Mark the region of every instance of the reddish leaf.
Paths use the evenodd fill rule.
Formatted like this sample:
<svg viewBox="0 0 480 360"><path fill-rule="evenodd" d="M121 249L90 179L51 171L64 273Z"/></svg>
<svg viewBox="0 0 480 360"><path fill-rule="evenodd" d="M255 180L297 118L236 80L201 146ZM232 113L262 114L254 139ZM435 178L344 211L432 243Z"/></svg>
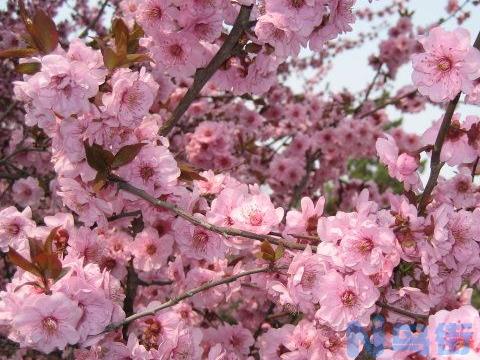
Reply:
<svg viewBox="0 0 480 360"><path fill-rule="evenodd" d="M36 256L33 260L39 269L41 273L43 273L46 278L51 279L55 279L61 274L62 270L62 263L58 258L56 254L51 254L41 253Z"/></svg>
<svg viewBox="0 0 480 360"><path fill-rule="evenodd" d="M84 142L84 146L86 155L87 162L89 166L96 170L100 172L104 172L109 173L114 157L112 153L107 150L103 149L100 145L94 143L91 147L88 142Z"/></svg>
<svg viewBox="0 0 480 360"><path fill-rule="evenodd" d="M141 26L139 25L135 22L133 26L133 28L129 35L128 45L127 48L127 52L130 54L136 53L138 51L139 45L139 39L143 37L144 37L144 32Z"/></svg>
<svg viewBox="0 0 480 360"><path fill-rule="evenodd" d="M129 65L138 62L144 62L148 61L150 62L154 62L154 60L147 54L140 53L136 53L134 54L130 54L126 55L126 57L123 63L125 65Z"/></svg>
<svg viewBox="0 0 480 360"><path fill-rule="evenodd" d="M195 180L203 181L207 181L207 179L200 175L198 170L197 170L191 165L187 163L183 162L178 162L178 166L181 172L180 176L180 180L187 181L189 182Z"/></svg>
<svg viewBox="0 0 480 360"><path fill-rule="evenodd" d="M119 56L123 58L127 53L127 48L129 36L129 30L127 26L123 20L119 18L114 20L112 27L112 31L115 42L116 52Z"/></svg>
<svg viewBox="0 0 480 360"><path fill-rule="evenodd" d="M27 63L29 62L25 63L21 63L16 65L15 68L16 71L22 74L32 75L40 71L41 69L41 63L37 62L33 62Z"/></svg>
<svg viewBox="0 0 480 360"><path fill-rule="evenodd" d="M41 276L40 272L36 266L32 263L26 259L15 250L13 248L9 247L9 252L8 250L7 256L10 262L26 271L38 276Z"/></svg>
<svg viewBox="0 0 480 360"><path fill-rule="evenodd" d="M39 254L43 252L43 247L40 241L33 238L28 238L29 245L29 249L30 257L32 260Z"/></svg>
<svg viewBox="0 0 480 360"><path fill-rule="evenodd" d="M98 171L96 176L93 182L93 184L92 188L95 193L97 193L103 189L103 188L106 184L107 183L108 173L103 171Z"/></svg>
<svg viewBox="0 0 480 360"><path fill-rule="evenodd" d="M58 231L61 227L59 226L52 229L49 234L45 241L43 248L43 251L48 254L52 254L53 252L53 242L57 236L58 235Z"/></svg>
<svg viewBox="0 0 480 360"><path fill-rule="evenodd" d="M268 261L275 261L275 252L273 248L269 242L265 240L264 240L261 245L261 258Z"/></svg>
<svg viewBox="0 0 480 360"><path fill-rule="evenodd" d="M25 286L32 286L36 287L41 288L41 287L38 283L34 281L29 281L31 282L27 282L22 284L18 286L14 289L14 292L16 292Z"/></svg>
<svg viewBox="0 0 480 360"><path fill-rule="evenodd" d="M33 48L11 48L1 51L0 52L0 59L3 58L21 58L30 57L38 53L38 50Z"/></svg>
<svg viewBox="0 0 480 360"><path fill-rule="evenodd" d="M134 160L134 159L138 154L142 148L142 147L146 145L145 143L136 143L138 144L127 145L121 148L114 157L111 165L112 169L116 169L129 163Z"/></svg>
<svg viewBox="0 0 480 360"><path fill-rule="evenodd" d="M70 267L64 267L66 268L62 268L60 274L55 278L53 279L56 281L60 280L63 277L70 271Z"/></svg>
<svg viewBox="0 0 480 360"><path fill-rule="evenodd" d="M58 44L59 36L54 22L43 10L39 9L36 12L33 18L33 33L30 33L37 47L41 52L45 54L49 54L57 48Z"/></svg>

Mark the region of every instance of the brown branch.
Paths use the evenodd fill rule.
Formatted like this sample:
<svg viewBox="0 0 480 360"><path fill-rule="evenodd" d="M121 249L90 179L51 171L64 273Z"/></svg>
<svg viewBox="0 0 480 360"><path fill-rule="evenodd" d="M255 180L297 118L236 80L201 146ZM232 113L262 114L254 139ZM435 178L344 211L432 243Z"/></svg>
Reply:
<svg viewBox="0 0 480 360"><path fill-rule="evenodd" d="M385 309L410 318L417 320L423 321L427 321L428 319L428 315L419 314L415 313L399 308L396 307L380 301L376 301L376 305Z"/></svg>
<svg viewBox="0 0 480 360"><path fill-rule="evenodd" d="M136 211L126 212L122 212L118 214L115 214L107 218L107 219L109 222L117 220L122 218L129 217L136 217L142 215L142 214L141 210L134 210Z"/></svg>
<svg viewBox="0 0 480 360"><path fill-rule="evenodd" d="M237 45L243 33L250 25L249 19L252 8L251 6L242 6L231 30L221 47L205 68L197 69L195 74L193 83L172 113L169 119L163 125L159 132L160 134L164 136L168 135L171 130L187 110L191 104L197 97L204 86L214 74L225 62L231 56L232 52Z"/></svg>
<svg viewBox="0 0 480 360"><path fill-rule="evenodd" d="M118 184L119 189L123 190L139 197L147 201L153 205L169 210L193 224L204 228L210 231L226 236L238 236L255 240L263 241L266 240L271 243L277 245L281 245L287 248L297 250L304 250L307 245L295 243L281 238L268 235L261 235L248 231L227 227L218 226L207 222L187 212L173 204L156 198L141 189L137 188L118 177L111 175L110 180ZM312 250L316 251L316 246L311 246Z"/></svg>
<svg viewBox="0 0 480 360"><path fill-rule="evenodd" d="M300 182L295 186L293 194L288 206L289 209L297 205L303 191L306 187L311 173L314 169L314 164L320 154L320 151L317 151L311 155L307 153L306 156L306 160L305 173Z"/></svg>
<svg viewBox="0 0 480 360"><path fill-rule="evenodd" d="M94 19L82 32L79 36L80 39L86 37L88 34L89 30L92 30L96 25L100 19L103 14L105 9L108 4L109 0L105 0L102 4L97 15Z"/></svg>
<svg viewBox="0 0 480 360"><path fill-rule="evenodd" d="M444 164L440 159L441 152L446 136L450 127L452 118L456 107L459 101L461 93L458 93L454 99L448 104L446 112L441 124L432 152L430 169L431 169L430 175L423 193L421 196L418 207L419 211L419 214L423 215L429 202L430 196L437 183L438 177ZM473 46L480 51L480 31Z"/></svg>
<svg viewBox="0 0 480 360"><path fill-rule="evenodd" d="M383 63L381 63L376 72L375 75L372 80L367 89L363 100L354 111L354 114L358 114L362 108L365 103L367 102L370 95L375 85L377 80L381 73L381 68L382 70Z"/></svg>
<svg viewBox="0 0 480 360"><path fill-rule="evenodd" d="M379 106L369 111L364 113L360 113L359 119L361 119L369 116L385 108L390 105L395 105L398 101L407 97L411 96L417 92L417 90L410 92L402 95L398 97L386 102Z"/></svg>
<svg viewBox="0 0 480 360"><path fill-rule="evenodd" d="M478 155L474 162L472 166L472 173L471 171L472 183L474 180L476 175L476 171L480 160L480 158Z"/></svg>
<svg viewBox="0 0 480 360"><path fill-rule="evenodd" d="M450 126L455 109L459 101L461 93L458 93L454 99L448 103L446 112L444 116L432 151L430 169L430 174L424 191L421 196L418 206L419 214L423 215L429 202L431 193L436 185L441 170L444 164L440 159L441 151Z"/></svg>
<svg viewBox="0 0 480 360"><path fill-rule="evenodd" d="M104 332L112 331L136 320L148 316L152 316L159 311L173 306L188 298L192 297L197 294L223 284L227 284L235 281L242 277L254 274L276 270L269 265L267 265L262 267L249 270L231 276L206 283L193 289L188 290L180 295L160 305L129 316L121 322L109 324Z"/></svg>

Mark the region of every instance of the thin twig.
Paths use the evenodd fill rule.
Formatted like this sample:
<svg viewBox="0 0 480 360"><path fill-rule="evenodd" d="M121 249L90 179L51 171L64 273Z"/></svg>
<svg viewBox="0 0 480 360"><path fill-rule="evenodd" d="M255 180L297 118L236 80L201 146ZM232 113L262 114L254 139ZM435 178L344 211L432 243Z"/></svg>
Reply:
<svg viewBox="0 0 480 360"><path fill-rule="evenodd" d="M166 136L171 130L187 110L191 104L197 97L204 86L214 74L225 62L231 55L233 50L237 45L245 30L250 26L249 19L252 8L252 6L242 6L231 30L221 47L205 68L198 69L195 74L193 83L177 106L172 113L170 117L165 123L159 131L161 135Z"/></svg>
<svg viewBox="0 0 480 360"><path fill-rule="evenodd" d="M372 80L367 89L363 100L354 111L354 114L356 114L362 109L363 105L367 102L372 90L375 85L377 80L381 73L381 68L382 70L383 62L378 68Z"/></svg>
<svg viewBox="0 0 480 360"><path fill-rule="evenodd" d="M169 210L193 224L204 228L210 231L226 236L238 236L255 240L263 241L266 240L271 243L277 245L281 245L286 248L297 250L304 250L307 245L295 243L281 238L274 237L269 235L261 235L248 231L232 228L219 226L209 223L198 217L196 217L173 204L156 198L155 197L115 176L111 176L110 180L119 184L118 185L119 189L123 190L139 197L147 201L153 205ZM316 246L311 246L312 250L316 251Z"/></svg>
<svg viewBox="0 0 480 360"><path fill-rule="evenodd" d="M11 112L15 107L17 104L17 102L16 101L12 101L6 109L0 116L0 122L4 120Z"/></svg>
<svg viewBox="0 0 480 360"><path fill-rule="evenodd" d="M385 108L390 105L394 105L400 100L407 97L414 95L417 91L417 90L410 92L402 95L398 97L386 102L379 106L369 111L364 113L360 113L360 115L361 116L357 117L361 119L367 117L379 111L380 110Z"/></svg>
<svg viewBox="0 0 480 360"><path fill-rule="evenodd" d="M421 196L418 206L419 214L423 215L429 202L430 196L437 183L438 177L444 164L440 159L441 151L450 126L455 109L459 101L461 93L458 93L454 99L448 104L446 112L444 116L432 151L430 169L430 174L424 191Z"/></svg>
<svg viewBox="0 0 480 360"><path fill-rule="evenodd" d="M107 218L107 219L109 222L117 220L122 218L129 217L136 217L142 215L142 214L141 210L134 210L136 211L126 212L122 212L118 214L115 214Z"/></svg>
<svg viewBox="0 0 480 360"><path fill-rule="evenodd" d="M474 162L472 166L472 173L471 171L472 183L474 180L476 175L476 171L479 163L480 157L477 156L477 157Z"/></svg>
<svg viewBox="0 0 480 360"><path fill-rule="evenodd" d="M440 19L437 24L437 26L439 26L447 22L458 14L465 6L471 2L471 0L466 0L463 4L456 9L451 15L444 19Z"/></svg>
<svg viewBox="0 0 480 360"><path fill-rule="evenodd" d="M162 304L155 307L149 308L141 312L132 315L120 322L111 324L106 328L104 332L112 331L136 320L148 316L152 316L159 311L173 306L188 298L192 297L198 293L205 291L217 286L230 283L235 281L242 277L248 276L254 274L276 270L269 265L267 265L262 267L249 270L231 276L206 283L193 289L188 290L180 295Z"/></svg>
<svg viewBox="0 0 480 360"><path fill-rule="evenodd" d="M299 201L303 191L306 187L311 173L314 169L314 164L320 154L320 151L317 151L311 155L307 153L306 156L306 160L305 173L301 180L295 187L290 201L288 207L289 209L297 205Z"/></svg>
<svg viewBox="0 0 480 360"><path fill-rule="evenodd" d="M376 301L376 305L385 309L407 317L409 317L416 320L424 321L428 320L428 315L419 314L415 313L399 308L396 307L380 301Z"/></svg>
<svg viewBox="0 0 480 360"><path fill-rule="evenodd" d="M94 28L100 19L103 14L105 9L108 4L109 0L105 0L102 4L97 15L94 19L82 32L79 36L79 38L83 38L87 36L89 31L90 30Z"/></svg>

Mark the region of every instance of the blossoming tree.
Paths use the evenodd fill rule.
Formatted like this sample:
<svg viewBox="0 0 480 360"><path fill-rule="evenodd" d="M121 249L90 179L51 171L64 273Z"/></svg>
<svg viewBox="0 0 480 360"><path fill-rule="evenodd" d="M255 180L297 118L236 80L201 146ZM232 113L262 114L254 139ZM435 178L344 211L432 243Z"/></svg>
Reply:
<svg viewBox="0 0 480 360"><path fill-rule="evenodd" d="M104 0L91 9L88 1L77 1L65 21L66 1L8 1L0 14L1 104L0 213L1 290L0 295L0 358L5 359L297 359L480 359L480 316L475 306L480 280L480 190L474 179L480 172L480 116L460 111L462 104L480 105L480 37L460 27L450 31L443 27L447 21L463 23L480 2L448 0L445 17L420 29L414 26L409 1L381 1L374 5L353 0ZM333 92L320 86L334 64L337 55L378 39L379 47L368 60L376 75L361 92ZM389 114L390 107L432 124L423 135L409 134ZM400 67L410 67L411 82L392 92ZM309 72L301 93L289 88L289 78ZM423 117L426 104L442 109L443 115L436 121ZM357 22L371 24L371 32L355 32ZM448 166L453 176L441 176L441 169Z"/></svg>

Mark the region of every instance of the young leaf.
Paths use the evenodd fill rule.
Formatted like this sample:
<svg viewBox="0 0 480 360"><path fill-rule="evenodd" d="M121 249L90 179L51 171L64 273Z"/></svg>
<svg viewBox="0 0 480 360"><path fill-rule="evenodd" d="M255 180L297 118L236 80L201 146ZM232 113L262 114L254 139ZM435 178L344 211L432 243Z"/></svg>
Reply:
<svg viewBox="0 0 480 360"><path fill-rule="evenodd" d="M32 75L40 71L41 69L41 63L37 62L29 62L25 63L16 64L15 69L18 73Z"/></svg>
<svg viewBox="0 0 480 360"><path fill-rule="evenodd" d="M31 33L33 39L38 48L42 53L47 54L51 53L57 48L58 44L59 36L54 21L43 10L39 9L36 12L33 18L33 33Z"/></svg>
<svg viewBox="0 0 480 360"><path fill-rule="evenodd" d="M41 253L36 256L33 260L40 271L46 278L51 279L55 279L61 274L62 268L62 263L58 258L56 254L51 254Z"/></svg>
<svg viewBox="0 0 480 360"><path fill-rule="evenodd" d="M38 276L40 276L41 275L39 269L32 263L26 259L15 250L9 246L9 250L7 254L8 260L13 264L21 268L26 271Z"/></svg>
<svg viewBox="0 0 480 360"><path fill-rule="evenodd" d="M189 182L195 180L203 181L207 181L207 179L200 175L198 170L194 168L189 164L184 162L180 162L179 161L178 166L181 172L180 176L180 180L187 181Z"/></svg>
<svg viewBox="0 0 480 360"><path fill-rule="evenodd" d="M275 250L275 261L278 260L283 257L285 251L285 247L284 249L283 245L279 245Z"/></svg>
<svg viewBox="0 0 480 360"><path fill-rule="evenodd" d="M127 145L121 148L114 157L111 166L112 169L116 169L129 163L134 160L134 159L138 154L142 148L147 143L136 143L138 144Z"/></svg>
<svg viewBox="0 0 480 360"><path fill-rule="evenodd" d="M30 257L32 260L39 254L43 252L43 247L40 241L33 238L28 238L29 245L29 249Z"/></svg>
<svg viewBox="0 0 480 360"><path fill-rule="evenodd" d="M96 144L90 145L85 140L84 146L88 165L94 169L100 172L109 172L114 158L113 154L107 150L103 149L100 145Z"/></svg>
<svg viewBox="0 0 480 360"><path fill-rule="evenodd" d="M58 231L61 227L59 226L54 228L50 231L50 232L46 240L45 241L43 248L43 251L48 254L52 254L53 252L53 242L57 236L58 235Z"/></svg>
<svg viewBox="0 0 480 360"><path fill-rule="evenodd" d="M34 48L11 48L4 50L0 51L0 59L9 58L23 58L30 57L38 53L38 50Z"/></svg>
<svg viewBox="0 0 480 360"><path fill-rule="evenodd" d="M102 47L101 50L103 56L104 64L107 69L112 70L116 68L121 65L123 58L118 55L117 54L114 50L108 47Z"/></svg>
<svg viewBox="0 0 480 360"><path fill-rule="evenodd" d="M148 61L150 62L154 62L154 61L148 54L140 53L136 53L132 54L127 54L125 59L123 63L123 65L129 65L138 62L144 62Z"/></svg>
<svg viewBox="0 0 480 360"><path fill-rule="evenodd" d="M112 27L112 31L115 41L116 53L122 58L126 56L129 36L129 30L127 26L123 20L119 18L114 20Z"/></svg>

